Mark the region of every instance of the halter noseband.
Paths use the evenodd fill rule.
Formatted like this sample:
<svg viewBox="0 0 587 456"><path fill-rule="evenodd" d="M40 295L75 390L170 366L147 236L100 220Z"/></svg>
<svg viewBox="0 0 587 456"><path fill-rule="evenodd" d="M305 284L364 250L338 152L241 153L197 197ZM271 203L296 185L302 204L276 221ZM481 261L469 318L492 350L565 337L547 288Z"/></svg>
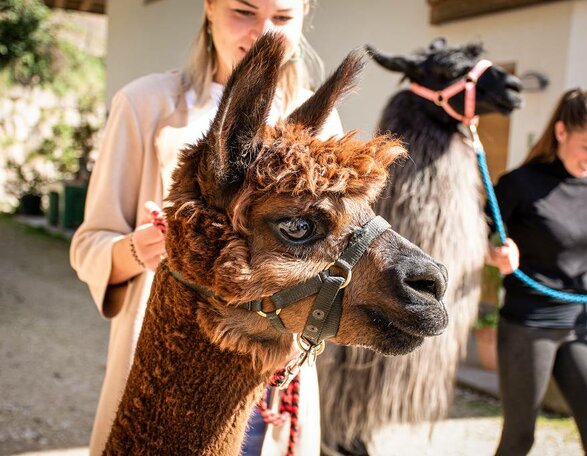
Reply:
<svg viewBox="0 0 587 456"><path fill-rule="evenodd" d="M447 114L466 125L476 124L479 118L475 114L475 100L476 84L483 73L494 64L490 61L482 58L462 79L439 91L433 90L415 83L411 83L410 90L414 93L428 100L432 101L437 105L443 108ZM464 114L462 115L455 111L448 102L448 100L463 90L465 91Z"/></svg>
<svg viewBox="0 0 587 456"><path fill-rule="evenodd" d="M268 297L261 298L239 305L241 309L254 312L267 319L279 332L289 333L279 315L282 309L305 298L317 294L301 334L296 336L296 341L302 352L286 366L286 377L279 387L284 389L305 362L312 363L323 350L325 339L335 336L338 331L342 310L342 301L344 289L352 279L352 269L367 250L373 241L390 227L389 223L380 216L377 216L353 232L346 248L336 260L315 276L284 289ZM216 295L203 286L185 280L180 273L169 268L165 261L162 265L167 268L172 276L177 280L202 295L226 303L225 299ZM274 310L262 311L262 303L265 298L269 299L274 306ZM342 272L339 276L331 270Z"/></svg>

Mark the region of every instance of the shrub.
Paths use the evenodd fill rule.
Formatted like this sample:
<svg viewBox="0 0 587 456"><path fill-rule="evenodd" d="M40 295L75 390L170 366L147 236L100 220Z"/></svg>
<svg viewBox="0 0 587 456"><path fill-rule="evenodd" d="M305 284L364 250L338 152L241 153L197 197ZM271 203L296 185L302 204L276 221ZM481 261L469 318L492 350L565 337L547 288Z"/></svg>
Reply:
<svg viewBox="0 0 587 456"><path fill-rule="evenodd" d="M23 85L51 82L58 71L56 66L60 60L61 54L56 38L55 27L47 19L51 11L40 0L3 0L0 4L0 70L7 69L12 80Z"/></svg>

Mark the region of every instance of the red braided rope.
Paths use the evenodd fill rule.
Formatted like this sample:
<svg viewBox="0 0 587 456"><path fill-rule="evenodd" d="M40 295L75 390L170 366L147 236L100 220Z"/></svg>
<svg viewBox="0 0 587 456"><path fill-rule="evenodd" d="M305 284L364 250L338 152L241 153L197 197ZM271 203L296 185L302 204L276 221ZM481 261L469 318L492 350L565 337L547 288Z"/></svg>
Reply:
<svg viewBox="0 0 587 456"><path fill-rule="evenodd" d="M258 404L258 410L266 423L276 426L282 426L286 421L289 414L290 419L290 429L288 445L286 456L295 456L295 446L298 436L299 425L298 421L299 413L299 400L300 382L298 374L291 382L286 389L282 391L277 413L271 410L267 403L267 389ZM271 380L270 385L275 386L281 382L285 376L285 371L281 370L276 372Z"/></svg>

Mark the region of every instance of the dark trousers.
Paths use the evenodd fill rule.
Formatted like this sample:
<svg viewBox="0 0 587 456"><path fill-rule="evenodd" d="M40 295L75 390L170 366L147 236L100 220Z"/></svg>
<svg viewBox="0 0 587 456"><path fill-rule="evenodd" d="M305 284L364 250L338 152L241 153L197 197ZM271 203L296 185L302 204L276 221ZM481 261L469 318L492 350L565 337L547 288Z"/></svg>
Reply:
<svg viewBox="0 0 587 456"><path fill-rule="evenodd" d="M513 323L501 318L498 327L498 359L500 387L504 420L501 438L496 456L525 455L530 451L534 441L535 424L551 375L553 375L559 388L570 406L580 433L584 450L587 451L587 335L585 330L533 328Z"/></svg>

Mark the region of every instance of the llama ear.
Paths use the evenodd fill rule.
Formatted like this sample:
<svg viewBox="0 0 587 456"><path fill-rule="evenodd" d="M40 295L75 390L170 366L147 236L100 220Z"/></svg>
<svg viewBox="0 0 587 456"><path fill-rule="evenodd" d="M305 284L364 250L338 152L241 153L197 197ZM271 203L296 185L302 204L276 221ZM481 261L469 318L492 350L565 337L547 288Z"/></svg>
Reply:
<svg viewBox="0 0 587 456"><path fill-rule="evenodd" d="M447 42L445 38L443 37L437 37L430 43L429 47L429 51L432 53L439 51L446 48L447 46Z"/></svg>
<svg viewBox="0 0 587 456"><path fill-rule="evenodd" d="M465 52L467 56L474 59L477 58L483 54L484 52L483 44L479 42L475 43L471 43L467 44L464 48L464 52Z"/></svg>
<svg viewBox="0 0 587 456"><path fill-rule="evenodd" d="M419 64L425 59L420 56L407 57L399 56L393 56L393 55L380 52L376 49L367 44L366 48L370 56L379 64L390 71L404 73L409 79L417 75Z"/></svg>
<svg viewBox="0 0 587 456"><path fill-rule="evenodd" d="M256 157L263 143L263 133L274 95L285 50L284 38L277 34L269 33L260 37L235 68L228 80L216 115L212 123L206 139L208 146L208 170L213 176L213 192L224 201L229 197L226 193L242 183L247 168Z"/></svg>
<svg viewBox="0 0 587 456"><path fill-rule="evenodd" d="M351 90L355 85L357 78L365 64L364 51L355 50L349 53L333 74L323 83L311 97L289 115L286 122L293 124L300 124L312 134L316 134L322 127L337 101Z"/></svg>

